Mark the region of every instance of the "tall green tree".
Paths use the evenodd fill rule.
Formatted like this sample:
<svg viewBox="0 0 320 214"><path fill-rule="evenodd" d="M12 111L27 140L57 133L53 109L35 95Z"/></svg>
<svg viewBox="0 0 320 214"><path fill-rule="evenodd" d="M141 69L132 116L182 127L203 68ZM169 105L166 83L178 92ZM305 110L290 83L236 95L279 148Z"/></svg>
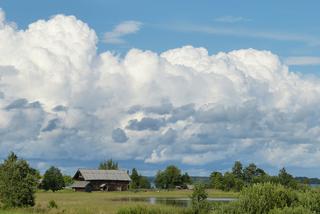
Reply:
<svg viewBox="0 0 320 214"><path fill-rule="evenodd" d="M279 172L278 177L280 184L281 184L287 187L295 188L297 187L297 183L291 174L288 173L285 168L282 168Z"/></svg>
<svg viewBox="0 0 320 214"><path fill-rule="evenodd" d="M118 163L113 161L114 160L110 159L109 160L101 162L99 165L99 169L102 170L118 170Z"/></svg>
<svg viewBox="0 0 320 214"><path fill-rule="evenodd" d="M151 184L147 177L143 176L140 176L139 184L140 188L145 189L149 189L151 188Z"/></svg>
<svg viewBox="0 0 320 214"><path fill-rule="evenodd" d="M168 185L167 179L164 172L160 170L159 170L156 175L155 178L155 185L156 187L161 189L165 189L169 188Z"/></svg>
<svg viewBox="0 0 320 214"><path fill-rule="evenodd" d="M215 189L224 189L224 178L222 174L222 173L215 171L211 173L210 178L211 187Z"/></svg>
<svg viewBox="0 0 320 214"><path fill-rule="evenodd" d="M137 170L135 169L137 168L133 168L132 171L132 172L130 176L131 180L130 187L133 189L138 189L140 185L139 182L140 184L140 175L139 175Z"/></svg>
<svg viewBox="0 0 320 214"><path fill-rule="evenodd" d="M151 186L150 182L147 177L140 175L136 169L134 167L130 176L131 180L130 187L132 189L138 189L142 188L143 189L147 189L151 188Z"/></svg>
<svg viewBox="0 0 320 214"><path fill-rule="evenodd" d="M179 186L183 184L182 180L181 171L179 168L173 165L169 165L164 171L158 171L158 172L155 179L155 183L158 188L168 189L171 188L175 188L175 186Z"/></svg>
<svg viewBox="0 0 320 214"><path fill-rule="evenodd" d="M253 179L256 175L257 166L253 163L249 164L243 171L244 179L247 183L252 183Z"/></svg>
<svg viewBox="0 0 320 214"><path fill-rule="evenodd" d="M235 177L239 179L243 179L243 167L240 161L236 161L234 164L234 166L232 168L232 173Z"/></svg>
<svg viewBox="0 0 320 214"><path fill-rule="evenodd" d="M53 166L52 165L45 173L42 182L42 188L46 190L46 191L50 190L54 191L61 190L65 185L64 179L62 174L61 171L57 168Z"/></svg>
<svg viewBox="0 0 320 214"><path fill-rule="evenodd" d="M191 178L187 172L186 172L182 175L181 179L183 184L191 184L192 183L192 179Z"/></svg>
<svg viewBox="0 0 320 214"><path fill-rule="evenodd" d="M6 207L17 207L32 206L35 204L34 200L35 200L34 196L36 189L38 180L37 177L37 171L29 166L29 165L26 161L22 159L18 159L18 158L14 153L10 153L10 154L4 162L4 163L0 164L0 202Z"/></svg>

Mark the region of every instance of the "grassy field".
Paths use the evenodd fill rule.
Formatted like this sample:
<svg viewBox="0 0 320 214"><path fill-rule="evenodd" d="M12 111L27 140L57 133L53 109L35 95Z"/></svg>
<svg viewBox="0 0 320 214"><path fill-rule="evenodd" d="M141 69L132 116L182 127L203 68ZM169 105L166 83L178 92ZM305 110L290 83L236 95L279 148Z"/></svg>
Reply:
<svg viewBox="0 0 320 214"><path fill-rule="evenodd" d="M183 190L176 190L174 191L162 191L158 192L154 191L140 192L135 193L133 192L100 192L84 193L68 191L52 192L38 192L36 195L36 205L34 208L22 209L18 209L3 211L0 210L0 214L20 214L43 213L56 214L60 213L71 214L112 214L116 213L119 208L124 207L133 206L144 203L140 202L131 202L115 201L111 199L114 199L126 197L178 197L188 197L193 191ZM239 194L232 192L226 192L215 190L208 190L209 197L222 198L220 197L236 198ZM50 200L54 200L57 204L58 208L54 208L48 209L48 204ZM149 205L152 206L161 206L159 205ZM180 209L179 207L174 209Z"/></svg>

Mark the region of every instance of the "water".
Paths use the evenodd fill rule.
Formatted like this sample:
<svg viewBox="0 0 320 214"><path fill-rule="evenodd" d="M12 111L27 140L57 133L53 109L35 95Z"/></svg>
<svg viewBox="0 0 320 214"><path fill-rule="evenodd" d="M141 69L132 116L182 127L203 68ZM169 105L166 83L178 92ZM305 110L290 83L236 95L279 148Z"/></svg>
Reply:
<svg viewBox="0 0 320 214"><path fill-rule="evenodd" d="M187 207L191 206L191 199L189 198L179 198L161 197L125 197L121 198L113 199L113 201L130 202L143 202L151 204L155 204L170 205L182 207ZM211 202L230 202L236 200L235 198L208 198L207 200Z"/></svg>

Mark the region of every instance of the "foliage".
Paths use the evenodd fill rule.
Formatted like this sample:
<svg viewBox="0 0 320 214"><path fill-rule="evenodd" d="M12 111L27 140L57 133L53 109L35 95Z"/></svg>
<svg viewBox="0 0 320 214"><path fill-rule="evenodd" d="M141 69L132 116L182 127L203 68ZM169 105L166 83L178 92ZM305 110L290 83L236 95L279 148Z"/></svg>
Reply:
<svg viewBox="0 0 320 214"><path fill-rule="evenodd" d="M240 191L244 185L244 181L235 177L232 173L226 172L223 179L223 186L222 190L229 191L231 190Z"/></svg>
<svg viewBox="0 0 320 214"><path fill-rule="evenodd" d="M3 164L0 164L0 200L4 207L17 207L32 206L35 204L34 199L35 201L34 194L36 189L37 183L37 171L31 168L25 160L20 159L12 152L8 157Z"/></svg>
<svg viewBox="0 0 320 214"><path fill-rule="evenodd" d="M278 183L284 186L289 187L295 189L307 189L307 186L304 184L298 184L296 180L293 177L293 176L286 172L284 168L280 170L278 176L271 176L266 173L263 169L259 168L253 163L249 164L248 166L243 169L242 165L240 161L236 161L233 166L231 172L227 172L223 175L222 173L218 172L213 172L210 177L210 183L212 188L219 189L226 191L230 191L231 190L236 191L240 191L243 187L252 185L258 183Z"/></svg>
<svg viewBox="0 0 320 214"><path fill-rule="evenodd" d="M236 161L234 164L234 166L232 168L232 173L235 177L239 179L243 179L243 167L240 161Z"/></svg>
<svg viewBox="0 0 320 214"><path fill-rule="evenodd" d="M259 177L264 176L266 175L265 171L263 169L259 168L253 163L249 164L243 171L243 175L245 182L250 183L255 183L253 182L255 178Z"/></svg>
<svg viewBox="0 0 320 214"><path fill-rule="evenodd" d="M217 208L216 213L241 214L239 213L254 214L268 214L270 210L277 209L282 209L286 207L291 207L295 206L299 203L297 191L292 190L287 188L282 185L278 184L266 183L261 183L259 184L253 184L253 185L243 189L240 193L238 201L232 202L227 205Z"/></svg>
<svg viewBox="0 0 320 214"><path fill-rule="evenodd" d="M297 206L299 207L291 207L279 208L273 209L268 213L271 214L313 214L315 213L310 210L301 206Z"/></svg>
<svg viewBox="0 0 320 214"><path fill-rule="evenodd" d="M310 190L299 194L299 204L304 207L309 209L312 211L317 212L315 213L320 213L320 192L315 190Z"/></svg>
<svg viewBox="0 0 320 214"><path fill-rule="evenodd" d="M147 177L143 176L140 176L139 185L140 188L145 189L149 189L151 188L151 184Z"/></svg>
<svg viewBox="0 0 320 214"><path fill-rule="evenodd" d="M215 172L212 172L210 176L211 186L212 187L215 189L224 189L224 183L223 185L224 179L224 178L222 174L222 173L214 171Z"/></svg>
<svg viewBox="0 0 320 214"><path fill-rule="evenodd" d="M214 172L210 175L211 187L212 187L216 189L220 189L226 191L234 190L235 191L240 191L244 185L244 181L242 179L238 178L232 173L227 172L223 175L219 172Z"/></svg>
<svg viewBox="0 0 320 214"><path fill-rule="evenodd" d="M99 165L99 169L102 170L118 170L119 166L118 168L118 163L113 161L114 160L110 159L109 160L101 162Z"/></svg>
<svg viewBox="0 0 320 214"><path fill-rule="evenodd" d="M49 209L54 208L58 208L58 207L57 203L53 200L50 200L48 203L48 207Z"/></svg>
<svg viewBox="0 0 320 214"><path fill-rule="evenodd" d="M148 179L146 179L148 178L138 174L138 171L134 168L133 167L132 172L130 176L131 180L130 187L132 189L141 189L139 188L147 189L151 188L151 185Z"/></svg>
<svg viewBox="0 0 320 214"><path fill-rule="evenodd" d="M67 175L63 175L63 178L65 186L69 186L73 184L74 182L73 178L71 176Z"/></svg>
<svg viewBox="0 0 320 214"><path fill-rule="evenodd" d="M50 190L55 191L63 189L63 188L65 185L63 176L60 170L57 168L53 166L52 165L45 173L42 182L42 188L47 191Z"/></svg>
<svg viewBox="0 0 320 214"><path fill-rule="evenodd" d="M214 214L239 214L243 213L252 214L257 213L262 214L266 213L275 214L301 214L320 213L320 192L316 190L307 190L303 191L299 190L295 190L291 188L286 187L280 184L264 183L260 183L244 188L240 193L239 200L234 202L222 205L216 206L214 210Z"/></svg>
<svg viewBox="0 0 320 214"><path fill-rule="evenodd" d="M282 168L279 172L278 176L280 184L284 185L285 186L293 188L297 188L297 182L293 177L293 176L288 173L287 172L285 168Z"/></svg>
<svg viewBox="0 0 320 214"><path fill-rule="evenodd" d="M264 213L268 213L272 208L278 208L289 207L298 201L298 195L294 191L284 187L284 186L277 184L265 183L260 184L254 184L253 186L246 188L240 193L239 201L241 209L249 213L259 213L263 214Z"/></svg>
<svg viewBox="0 0 320 214"><path fill-rule="evenodd" d="M177 186L180 186L184 184L182 180L182 177L180 169L173 165L169 165L164 171L158 171L155 179L155 183L157 188L165 189L169 189L174 188Z"/></svg>
<svg viewBox="0 0 320 214"><path fill-rule="evenodd" d="M184 173L181 178L183 184L191 184L192 182L192 180L188 173Z"/></svg>
<svg viewBox="0 0 320 214"><path fill-rule="evenodd" d="M210 203L207 201L208 193L206 192L204 184L196 184L193 191L192 195L190 197L192 201L192 209L194 214L204 214L209 213L209 212L211 208Z"/></svg>
<svg viewBox="0 0 320 214"><path fill-rule="evenodd" d="M135 168L134 169L133 167L132 172L130 176L131 180L130 187L132 189L138 189L139 187L140 176Z"/></svg>

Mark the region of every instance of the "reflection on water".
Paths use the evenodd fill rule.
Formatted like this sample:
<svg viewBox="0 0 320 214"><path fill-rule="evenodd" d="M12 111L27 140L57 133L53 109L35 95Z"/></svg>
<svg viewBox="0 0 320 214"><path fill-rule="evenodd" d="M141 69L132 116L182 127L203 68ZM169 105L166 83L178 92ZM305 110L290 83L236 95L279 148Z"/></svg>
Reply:
<svg viewBox="0 0 320 214"><path fill-rule="evenodd" d="M113 199L113 201L132 202L145 202L151 204L157 204L170 205L182 207L187 207L191 206L191 199L189 198L172 198L154 197L125 197L121 198ZM211 202L228 202L236 200L235 198L208 198L207 200Z"/></svg>

